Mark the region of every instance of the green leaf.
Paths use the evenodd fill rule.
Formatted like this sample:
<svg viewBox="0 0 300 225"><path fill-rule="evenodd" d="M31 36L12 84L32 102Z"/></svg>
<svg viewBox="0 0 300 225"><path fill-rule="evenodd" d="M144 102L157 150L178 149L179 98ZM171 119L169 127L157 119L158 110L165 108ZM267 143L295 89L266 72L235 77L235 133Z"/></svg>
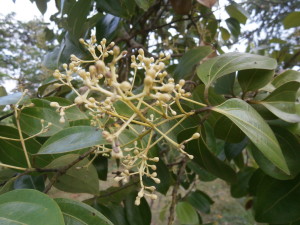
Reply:
<svg viewBox="0 0 300 225"><path fill-rule="evenodd" d="M90 162L85 158L69 169L68 169L66 173L59 177L54 184L55 187L63 191L74 193L89 193L97 195L99 191L99 184L97 172L94 166L91 163L87 168L86 165ZM63 167L71 163L77 159L81 155L75 154L69 154L60 157L54 160L48 165L44 168L58 168ZM54 174L52 172L49 176L50 180Z"/></svg>
<svg viewBox="0 0 300 225"><path fill-rule="evenodd" d="M236 143L225 143L224 150L226 157L229 160L233 159L239 155L245 148L248 143L248 138L246 138L241 141L242 142Z"/></svg>
<svg viewBox="0 0 300 225"><path fill-rule="evenodd" d="M188 202L196 209L201 211L202 212L208 214L210 213L210 207L214 202L207 194L199 190L197 190L193 192L190 192L186 198L184 199Z"/></svg>
<svg viewBox="0 0 300 225"><path fill-rule="evenodd" d="M299 17L300 17L300 13L299 11L297 12L292 12L290 13L284 18L283 23L285 29L290 29L288 28L296 27L300 26L300 22Z"/></svg>
<svg viewBox="0 0 300 225"><path fill-rule="evenodd" d="M107 181L105 180L107 180L108 166L108 158L101 155L98 155L93 161L93 165L94 165L97 171L98 177L101 180Z"/></svg>
<svg viewBox="0 0 300 225"><path fill-rule="evenodd" d="M0 84L0 100L2 96L6 96L7 94L6 89L2 86ZM2 111L5 107L6 106L0 106L0 111ZM0 103L2 102L1 100Z"/></svg>
<svg viewBox="0 0 300 225"><path fill-rule="evenodd" d="M190 141L186 146L186 149L185 149L188 153L193 155L194 157L193 161L206 170L212 174L216 176L229 182L235 182L236 176L235 171L227 164L218 158L209 150L207 146L202 139L204 137L202 137L197 140ZM185 139L184 134L181 134L182 138Z"/></svg>
<svg viewBox="0 0 300 225"><path fill-rule="evenodd" d="M95 2L97 2L96 6L98 10L98 11L102 11L120 17L126 18L130 18L136 11L136 4L135 0L116 0L112 1L108 0L98 0Z"/></svg>
<svg viewBox="0 0 300 225"><path fill-rule="evenodd" d="M238 4L234 2L233 1L230 5L225 8L226 12L230 15L230 17L234 18L240 22L240 23L245 24L249 16L248 12Z"/></svg>
<svg viewBox="0 0 300 225"><path fill-rule="evenodd" d="M268 125L264 120L250 105L243 101L239 99L230 99L218 106L217 106L212 109L213 111L218 112L224 115L234 122L245 134L264 155L275 165L280 169L287 174L290 173L281 150L277 140L273 132Z"/></svg>
<svg viewBox="0 0 300 225"><path fill-rule="evenodd" d="M68 25L67 28L74 38L78 40L81 37L83 37L85 32L84 25L87 19L87 17L91 9L91 4L92 0L80 0L73 4L73 5L71 9L68 13L67 21Z"/></svg>
<svg viewBox="0 0 300 225"><path fill-rule="evenodd" d="M225 41L229 40L230 36L230 34L227 29L226 29L222 27L219 28L221 32L221 36L224 41Z"/></svg>
<svg viewBox="0 0 300 225"><path fill-rule="evenodd" d="M102 136L101 130L97 130L95 127L85 126L77 126L73 127L67 128L57 133L49 138L43 145L38 153L39 154L51 154L66 153L85 148L91 147L96 145L105 144L106 142Z"/></svg>
<svg viewBox="0 0 300 225"><path fill-rule="evenodd" d="M286 70L286 71L275 77L275 78L272 82L273 85L277 88L282 85L291 81L296 81L300 83L300 72L292 70Z"/></svg>
<svg viewBox="0 0 300 225"><path fill-rule="evenodd" d="M148 9L154 1L152 0L135 0L136 4L142 9L145 11L149 10Z"/></svg>
<svg viewBox="0 0 300 225"><path fill-rule="evenodd" d="M223 76L237 71L249 69L257 69L274 70L277 65L276 60L268 57L250 54L248 53L242 53L234 52L232 53L227 53L216 57L206 61L197 68L197 74L198 76L206 86L210 86L215 80Z"/></svg>
<svg viewBox="0 0 300 225"><path fill-rule="evenodd" d="M105 38L109 41L108 42L112 40L115 36L117 34L118 28L120 21L120 17L114 16L110 14L108 14L104 16L97 22L96 27L96 36L97 40L101 40L104 38Z"/></svg>
<svg viewBox="0 0 300 225"><path fill-rule="evenodd" d="M14 185L14 189L35 189L41 191L43 191L45 187L45 185L44 176L39 176L23 175L15 180Z"/></svg>
<svg viewBox="0 0 300 225"><path fill-rule="evenodd" d="M289 169L292 174L288 176L276 167L253 145L249 145L248 148L250 149L255 160L262 170L268 175L281 180L291 179L298 175L300 171L300 166L299 162L300 154L300 144L296 137L286 129L275 126L274 125L273 129L277 139L278 139L281 148Z"/></svg>
<svg viewBox="0 0 300 225"><path fill-rule="evenodd" d="M179 220L181 224L199 224L199 220L198 215L196 211L193 207L192 205L187 202L179 202L176 206L176 213L177 217Z"/></svg>
<svg viewBox="0 0 300 225"><path fill-rule="evenodd" d="M60 208L64 217L65 225L75 225L73 224L80 225L92 224L103 225L113 225L113 223L108 220L104 215L90 206L80 202L71 199L59 198L54 199Z"/></svg>
<svg viewBox="0 0 300 225"><path fill-rule="evenodd" d="M240 24L238 20L234 18L231 17L225 20L225 21L229 30L230 30L231 34L236 38L239 36L240 32Z"/></svg>
<svg viewBox="0 0 300 225"><path fill-rule="evenodd" d="M192 49L186 52L182 57L174 72L174 79L178 81L179 80L184 78L191 74L192 71L194 70L196 65L200 63L200 61L206 57L210 54L211 54L213 50L212 49L210 46L201 46Z"/></svg>
<svg viewBox="0 0 300 225"><path fill-rule="evenodd" d="M263 87L269 83L273 77L274 73L274 71L273 70L255 69L250 69L246 70L243 70L238 72L238 77L237 75L238 81L244 93L248 92L249 91L254 91L259 89Z"/></svg>
<svg viewBox="0 0 300 225"><path fill-rule="evenodd" d="M216 80L214 87L215 93L219 94L228 95L234 95L234 89L235 77L236 77L235 73L231 73L226 76L224 76Z"/></svg>
<svg viewBox="0 0 300 225"><path fill-rule="evenodd" d="M34 103L34 107L28 107L22 110L20 117L20 125L23 132L29 135L35 135L41 131L42 129L42 125L41 120L45 120L44 121L45 126L49 123L53 124L50 126L48 131L40 134L39 136L41 136L45 137L50 136L56 133L69 125L68 121L67 121L63 124L59 123L60 117L60 116L58 112L56 112L56 108L51 107L49 101L41 99L32 99L32 103Z"/></svg>
<svg viewBox="0 0 300 225"><path fill-rule="evenodd" d="M18 224L35 225L39 224L48 225L65 225L62 214L58 206L53 199L46 195L36 190L31 190L21 189L8 192L0 196L0 224Z"/></svg>
<svg viewBox="0 0 300 225"><path fill-rule="evenodd" d="M296 221L300 219L300 213L299 215L300 207L299 203L300 199L300 176L299 176L293 180L283 181L277 180L268 176L264 176L261 182L258 184L257 189L256 197L254 202L254 206L255 218L257 222L266 223L273 223L277 224L284 223L290 223Z"/></svg>
<svg viewBox="0 0 300 225"><path fill-rule="evenodd" d="M137 194L137 192L133 192L127 196L125 202L125 206L126 216L128 221L130 225L142 225L140 224L146 225L150 225L151 223L151 211L149 206L147 202L144 198L141 198L141 204L138 206L134 204Z"/></svg>
<svg viewBox="0 0 300 225"><path fill-rule="evenodd" d="M4 163L16 166L24 167L28 167L22 146L20 141L5 140L0 138L0 161ZM19 139L19 134L17 129L13 128L14 127L0 125L0 136L9 138L18 139ZM35 153L40 149L41 145L40 143L33 138L30 139L25 141L25 144L30 157L31 159L31 154ZM23 134L23 139L29 137L25 134Z"/></svg>
<svg viewBox="0 0 300 225"><path fill-rule="evenodd" d="M196 163L192 161L191 161L187 163L187 166L198 175L198 178L202 181L207 182L215 180L218 177L216 177L202 168Z"/></svg>
<svg viewBox="0 0 300 225"><path fill-rule="evenodd" d="M0 99L0 105L4 105L4 106L6 105L15 104L19 102L20 104L24 103L27 99L28 101L28 96L25 96L22 100L21 102L20 99L21 99L23 94L20 92L18 92L16 93L4 96L1 96Z"/></svg>
<svg viewBox="0 0 300 225"><path fill-rule="evenodd" d="M242 170L240 170L237 174L237 181L231 185L230 191L232 196L235 198L240 198L247 195L249 191L249 183L250 179L253 174L255 170L256 169L251 167L247 167Z"/></svg>
<svg viewBox="0 0 300 225"><path fill-rule="evenodd" d="M42 14L44 15L47 10L47 2L50 0L36 0L35 2L37 6L37 7Z"/></svg>
<svg viewBox="0 0 300 225"><path fill-rule="evenodd" d="M282 85L271 93L270 95L263 100L258 102L264 106L275 115L279 118L287 122L294 123L300 122L300 117L297 113L296 108L296 102L297 96L296 96L300 86L300 83L293 81L294 82L289 82Z"/></svg>

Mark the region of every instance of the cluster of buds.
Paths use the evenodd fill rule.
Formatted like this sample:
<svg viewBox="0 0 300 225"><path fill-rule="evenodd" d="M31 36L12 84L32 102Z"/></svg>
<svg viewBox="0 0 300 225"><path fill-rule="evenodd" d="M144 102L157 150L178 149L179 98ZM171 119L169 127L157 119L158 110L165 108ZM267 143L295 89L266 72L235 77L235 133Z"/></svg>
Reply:
<svg viewBox="0 0 300 225"><path fill-rule="evenodd" d="M107 45L105 38L98 45L95 37L93 35L91 39L88 43L82 39L79 40L87 49L90 52L93 59L89 60L84 60L80 59L74 55L71 55L71 64L63 64L64 72L57 70L54 73L54 77L62 83L58 85L66 85L72 88L77 95L72 105L68 106L60 106L57 102L53 102L49 105L56 108L61 117L60 122L65 122L64 114L66 109L75 105L80 105L86 108L89 112L91 116L91 124L102 130L102 135L111 147L109 148L102 146L104 154L110 153L110 157L119 159L124 169L115 179L117 181L127 182L131 176L138 175L140 179L140 184L141 188L136 199L136 205L139 205L141 197L148 197L155 200L158 197L153 193L155 190L155 186L146 186L143 181L143 177L148 177L158 184L160 180L157 176L155 162L159 161L158 157L150 156L151 149L160 141L168 142L173 148L178 149L180 153L192 159L193 156L184 151L185 144L189 141L200 137L199 133L192 134L192 137L180 143L168 136L168 134L183 122L187 117L194 115L194 111L186 112L180 103L184 100L192 102L194 101L188 98L192 95L184 90L185 81L181 80L176 84L173 78L170 78L168 74L165 70L165 61L169 60L171 56L160 53L158 58L146 57L143 49L139 49L137 56L132 55L131 58L132 77L127 81L118 82L118 62L128 53L119 49L113 42ZM145 70L142 89L134 89L138 70ZM84 86L83 91L77 90L72 84L72 80L81 78ZM117 104L121 102L125 103L126 107L130 108L132 114L125 113L121 110L117 110ZM167 132L161 128L162 125L172 121L177 121ZM132 139L126 139L126 142L122 141L122 135L126 135L130 130ZM113 126L111 121L117 125Z"/></svg>

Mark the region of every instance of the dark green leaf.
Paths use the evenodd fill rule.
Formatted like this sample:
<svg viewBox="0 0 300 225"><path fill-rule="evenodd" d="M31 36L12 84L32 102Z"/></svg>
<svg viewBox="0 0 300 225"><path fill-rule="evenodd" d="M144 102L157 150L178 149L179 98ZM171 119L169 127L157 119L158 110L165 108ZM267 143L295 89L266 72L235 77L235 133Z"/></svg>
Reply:
<svg viewBox="0 0 300 225"><path fill-rule="evenodd" d="M292 12L290 13L284 18L283 23L285 29L290 29L288 28L296 27L300 26L300 19L299 21L300 16L300 12L299 11L297 12Z"/></svg>
<svg viewBox="0 0 300 225"><path fill-rule="evenodd" d="M233 159L239 155L245 148L248 143L248 138L244 138L241 142L237 143L225 143L224 149L226 157L229 160Z"/></svg>
<svg viewBox="0 0 300 225"><path fill-rule="evenodd" d="M99 211L104 215L115 225L129 225L126 219L125 211L123 207L119 205L105 205L97 204L98 203L92 205L92 206Z"/></svg>
<svg viewBox="0 0 300 225"><path fill-rule="evenodd" d="M229 30L230 30L231 34L236 38L239 36L240 32L240 24L238 20L234 18L231 17L225 20L225 21Z"/></svg>
<svg viewBox="0 0 300 225"><path fill-rule="evenodd" d="M43 191L45 187L45 185L44 176L39 176L23 175L15 180L14 185L14 189L35 189L39 191Z"/></svg>
<svg viewBox="0 0 300 225"><path fill-rule="evenodd" d="M195 208L198 210L202 211L201 212L209 214L210 212L210 207L214 202L207 194L199 190L196 190L196 191L189 193L189 195L184 199L188 202Z"/></svg>
<svg viewBox="0 0 300 225"><path fill-rule="evenodd" d="M54 184L55 187L63 191L74 193L89 193L97 195L99 191L99 184L97 172L94 166L91 164L87 167L89 161L85 158L75 165L69 169L67 171L64 175L60 176ZM60 168L68 165L77 159L78 159L79 155L75 154L69 154L60 157L52 161L46 168ZM54 173L49 174L50 180Z"/></svg>
<svg viewBox="0 0 300 225"><path fill-rule="evenodd" d="M20 141L5 140L0 138L0 161L7 164L17 166L24 167L28 167L22 146ZM0 125L0 136L9 138L18 139L19 139L19 135L18 130L12 127ZM30 139L25 141L25 144L28 152L30 156L35 153L40 149L41 145L40 143L33 138ZM23 138L28 138L27 134L23 134Z"/></svg>
<svg viewBox="0 0 300 225"><path fill-rule="evenodd" d="M191 161L187 163L187 166L198 175L198 178L202 181L207 182L215 180L218 177L216 177L202 168L196 163L192 161Z"/></svg>
<svg viewBox="0 0 300 225"><path fill-rule="evenodd" d="M254 91L259 89L263 87L268 84L271 80L274 74L274 71L272 70L256 69L250 69L246 70L243 70L238 72L238 77L237 75L238 81L239 83L243 91L243 92Z"/></svg>
<svg viewBox="0 0 300 225"><path fill-rule="evenodd" d="M199 222L198 215L196 211L193 207L192 205L187 202L179 202L176 206L176 213L177 217L179 220L181 224L195 224L193 225L199 224Z"/></svg>
<svg viewBox="0 0 300 225"><path fill-rule="evenodd" d="M101 40L104 38L105 38L109 41L111 41L114 37L116 34L118 26L119 26L120 18L112 15L111 14L107 14L100 19L96 25L96 36L97 40Z"/></svg>
<svg viewBox="0 0 300 225"><path fill-rule="evenodd" d="M0 196L0 224L21 224L34 225L38 224L49 225L65 225L62 214L58 206L53 199L46 195L36 190L31 190L21 189L8 192Z"/></svg>
<svg viewBox="0 0 300 225"><path fill-rule="evenodd" d="M212 110L220 113L226 116L236 124L256 146L270 161L280 169L287 174L290 173L278 142L273 132L268 125L263 119L250 105L243 101L239 99L230 99L222 104L213 108Z"/></svg>
<svg viewBox="0 0 300 225"><path fill-rule="evenodd" d="M213 58L207 61L200 65L197 69L197 75L203 82L206 86L210 86L215 80L223 76L237 71L249 69L258 69L273 70L276 68L277 64L275 60L271 58L263 56L255 55L247 53L242 53L235 52L231 53L227 53Z"/></svg>
<svg viewBox="0 0 300 225"><path fill-rule="evenodd" d="M240 23L245 24L249 16L248 12L238 4L234 2L233 1L230 5L225 8L225 9L230 16L230 17L234 18L240 22Z"/></svg>
<svg viewBox="0 0 300 225"><path fill-rule="evenodd" d="M268 176L264 176L261 182L258 184L256 196L254 203L255 218L257 222L268 223L274 223L278 224L283 223L290 223L296 221L300 219L300 213L299 215L300 207L299 203L300 199L300 176L299 176L293 180L283 181L277 180Z"/></svg>
<svg viewBox="0 0 300 225"><path fill-rule="evenodd" d="M218 79L217 80L214 86L214 89L217 94L222 94L233 95L234 93L233 88L234 90L235 76L236 76L235 73L231 73L226 76L224 76Z"/></svg>
<svg viewBox="0 0 300 225"><path fill-rule="evenodd" d="M255 170L255 169L251 167L247 167L242 170L240 170L237 174L237 181L231 185L231 190L230 188L231 194L232 196L236 198L240 198L247 195L249 191L249 181Z"/></svg>
<svg viewBox="0 0 300 225"><path fill-rule="evenodd" d="M85 126L78 126L74 127L67 128L57 133L49 138L43 145L38 154L54 154L71 152L77 150L90 147L97 145L104 144L106 143L102 136L101 130L97 130L95 127Z"/></svg>
<svg viewBox="0 0 300 225"><path fill-rule="evenodd" d="M142 9L145 11L149 10L148 9L154 1L155 0L135 0L136 4Z"/></svg>
<svg viewBox="0 0 300 225"><path fill-rule="evenodd" d="M105 180L103 181L107 180L108 166L108 158L100 155L96 157L97 158L93 160L93 164L95 167L97 171L98 177L101 180Z"/></svg>
<svg viewBox="0 0 300 225"><path fill-rule="evenodd" d="M50 0L36 0L35 2L40 12L44 15L47 10L47 2Z"/></svg>
<svg viewBox="0 0 300 225"><path fill-rule="evenodd" d="M113 225L113 223L108 220L104 215L90 206L83 203L70 199L58 198L54 199L60 208L64 217L65 225L75 225L73 224L80 225L94 224L101 225Z"/></svg>
<svg viewBox="0 0 300 225"><path fill-rule="evenodd" d="M130 225L142 225L140 224L146 225L150 225L151 223L151 211L149 206L147 202L143 197L141 200L141 204L138 206L135 205L135 199L137 195L137 192L133 192L127 196L125 202L125 206L126 216L128 221Z"/></svg>
<svg viewBox="0 0 300 225"><path fill-rule="evenodd" d="M195 66L199 64L201 60L208 56L208 55L212 53L213 49L209 46L199 46L201 47L194 48L186 52L182 57L174 72L174 76L175 80L179 80L185 78L189 75L191 74L191 73L195 68Z"/></svg>
<svg viewBox="0 0 300 225"><path fill-rule="evenodd" d="M221 35L223 40L225 41L229 40L230 36L230 34L227 29L226 29L222 27L220 27Z"/></svg>

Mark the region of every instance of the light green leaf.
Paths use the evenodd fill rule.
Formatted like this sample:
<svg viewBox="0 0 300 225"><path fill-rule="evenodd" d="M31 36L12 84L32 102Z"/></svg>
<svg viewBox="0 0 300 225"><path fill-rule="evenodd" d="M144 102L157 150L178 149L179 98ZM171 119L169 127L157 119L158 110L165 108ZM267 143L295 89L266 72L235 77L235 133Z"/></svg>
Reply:
<svg viewBox="0 0 300 225"><path fill-rule="evenodd" d="M0 86L0 97L8 95L7 94L6 89L2 86ZM0 111L2 111L5 107L6 106L0 106ZM1 100L0 102L1 104Z"/></svg>
<svg viewBox="0 0 300 225"><path fill-rule="evenodd" d="M8 192L0 196L0 224L18 224L35 225L39 224L48 225L65 225L62 214L58 206L53 199L46 195L36 190L23 189Z"/></svg>
<svg viewBox="0 0 300 225"><path fill-rule="evenodd" d="M196 211L193 207L192 205L187 202L179 202L176 206L176 213L177 217L179 220L181 224L199 224L199 220L198 215Z"/></svg>
<svg viewBox="0 0 300 225"><path fill-rule="evenodd" d="M18 92L16 93L4 96L1 96L0 99L0 105L7 105L14 104L18 103L20 99L21 99L23 94L20 92ZM19 103L24 103L27 99L28 101L28 96L25 96L21 102Z"/></svg>
<svg viewBox="0 0 300 225"><path fill-rule="evenodd" d="M186 52L182 57L174 72L174 78L175 80L179 80L184 78L189 75L193 70L196 65L203 59L213 52L212 48L209 46L199 46L201 47L194 48Z"/></svg>
<svg viewBox="0 0 300 225"><path fill-rule="evenodd" d="M211 59L207 61L200 65L197 69L197 75L203 82L206 86L210 86L215 80L223 76L237 71L249 69L259 69L274 70L277 65L276 60L268 57L250 54L248 53L242 53L235 52L231 53L227 53Z"/></svg>
<svg viewBox="0 0 300 225"><path fill-rule="evenodd" d="M39 154L51 154L66 153L85 148L91 147L96 145L105 144L106 142L102 136L101 130L97 130L95 127L85 126L77 126L73 127L67 128L57 133L49 138L43 145L38 153Z"/></svg>
<svg viewBox="0 0 300 225"><path fill-rule="evenodd" d="M282 85L271 93L268 97L261 101L258 102L263 105L270 111L279 118L283 120L291 123L295 123L300 122L300 115L297 115L296 106L296 95L299 89L300 85L300 83L293 81L295 82L289 82Z"/></svg>
<svg viewBox="0 0 300 225"><path fill-rule="evenodd" d="M300 83L300 72L292 70L286 70L286 71L275 77L275 78L272 82L273 85L277 88L282 85L288 82L292 81L296 81Z"/></svg>
<svg viewBox="0 0 300 225"><path fill-rule="evenodd" d="M243 70L238 72L238 76L237 77L240 85L244 93L250 91L254 91L259 89L263 87L268 84L271 80L274 74L274 71L272 70L256 69L250 69L248 70Z"/></svg>
<svg viewBox="0 0 300 225"><path fill-rule="evenodd" d="M230 17L234 18L240 22L240 23L245 24L249 16L248 12L238 4L234 2L233 1L230 5L225 8L226 12L230 15Z"/></svg>
<svg viewBox="0 0 300 225"><path fill-rule="evenodd" d="M239 99L230 99L222 104L211 109L214 111L224 115L234 122L266 157L280 169L287 174L290 173L278 142L273 132L268 125L264 120L250 105L243 101Z"/></svg>
<svg viewBox="0 0 300 225"><path fill-rule="evenodd" d="M91 163L87 168L86 166L89 162L89 160L85 158L79 162L69 169L67 171L64 175L60 176L54 184L55 187L61 190L66 192L77 193L89 193L97 195L99 191L99 182L97 172L95 167ZM77 159L81 155L75 154L69 154L60 157L54 160L48 165L44 168L58 168L63 167L71 163ZM51 180L54 174L52 173L48 175Z"/></svg>
<svg viewBox="0 0 300 225"><path fill-rule="evenodd" d="M56 202L60 208L63 214L65 222L65 225L86 225L90 224L105 225L113 225L106 217L97 210L86 204L70 199L58 198L54 200L56 201Z"/></svg>
<svg viewBox="0 0 300 225"><path fill-rule="evenodd" d="M300 19L299 21L300 16L300 12L299 11L297 12L292 12L290 13L284 18L283 23L285 29L290 29L288 28L296 27L300 26Z"/></svg>

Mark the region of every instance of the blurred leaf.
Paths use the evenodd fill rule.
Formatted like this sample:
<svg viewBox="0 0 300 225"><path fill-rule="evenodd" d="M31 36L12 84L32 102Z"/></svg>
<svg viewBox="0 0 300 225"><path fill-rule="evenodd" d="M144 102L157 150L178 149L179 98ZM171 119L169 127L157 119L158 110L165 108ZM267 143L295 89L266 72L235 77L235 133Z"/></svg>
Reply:
<svg viewBox="0 0 300 225"><path fill-rule="evenodd" d="M85 158L77 163L72 167L66 171L66 173L61 176L59 176L54 185L58 189L66 192L77 193L88 193L96 195L99 193L99 184L97 172L94 166L91 163L87 168L86 166L89 162L89 160ZM77 159L81 155L75 154L68 154L55 159L48 165L44 168L60 168L64 167L68 165ZM54 175L53 173L48 174L50 180Z"/></svg>
<svg viewBox="0 0 300 225"><path fill-rule="evenodd" d="M287 15L283 20L283 24L285 29L290 29L288 28L296 27L300 26L300 22L299 17L300 19L300 13L299 11L297 12L292 12Z"/></svg>
<svg viewBox="0 0 300 225"><path fill-rule="evenodd" d="M246 167L238 172L237 175L237 181L231 185L230 191L232 196L235 198L240 198L247 195L249 191L249 181L255 170L255 168L251 167Z"/></svg>
<svg viewBox="0 0 300 225"><path fill-rule="evenodd" d="M47 10L47 2L50 0L36 0L35 2L40 12L44 15Z"/></svg>
<svg viewBox="0 0 300 225"><path fill-rule="evenodd" d="M196 211L192 206L192 205L187 202L183 201L185 202L181 202L177 203L176 208L176 213L177 217L181 224L195 224L193 225L199 224L199 222L198 215Z"/></svg>
<svg viewBox="0 0 300 225"><path fill-rule="evenodd" d="M7 105L14 104L18 103L18 101L20 105L21 104L27 101L28 100L28 96L24 96L24 98L19 102L19 101L21 98L23 94L20 92L18 92L16 93L3 96L0 97L0 105L5 105L3 106Z"/></svg>
<svg viewBox="0 0 300 225"><path fill-rule="evenodd" d="M136 4L142 9L145 11L147 11L149 7L153 4L154 0L135 0Z"/></svg>
<svg viewBox="0 0 300 225"><path fill-rule="evenodd" d="M6 96L7 94L5 87L4 87L0 85L0 104L2 104L1 96L2 98L2 96ZM5 107L6 106L0 106L0 111L2 111Z"/></svg>
<svg viewBox="0 0 300 225"><path fill-rule="evenodd" d="M300 83L300 72L293 70L286 70L286 71L282 73L275 77L275 78L272 82L273 85L277 88L282 85L291 81L296 81Z"/></svg>
<svg viewBox="0 0 300 225"><path fill-rule="evenodd" d="M284 223L290 223L296 221L300 219L299 210L300 212L300 207L299 203L300 199L300 176L299 176L293 180L283 181L277 180L268 176L264 176L259 184L258 184L256 196L254 203L255 218L257 222L266 223L273 223L277 224Z"/></svg>
<svg viewBox="0 0 300 225"><path fill-rule="evenodd" d="M192 49L186 52L182 57L174 72L174 79L178 81L178 80L186 78L195 68L195 66L199 64L202 59L203 59L213 52L212 48L209 46L201 46Z"/></svg>
<svg viewBox="0 0 300 225"><path fill-rule="evenodd" d="M225 8L226 12L230 15L230 17L234 18L240 22L240 23L245 24L249 16L248 12L242 7L241 6L241 5L234 2L230 2L232 3Z"/></svg>
<svg viewBox="0 0 300 225"><path fill-rule="evenodd" d="M96 6L98 11L103 11L107 13L109 13L116 16L126 18L130 18L136 11L136 4L135 0L116 0L112 1L108 0L97 0L96 2Z"/></svg>
<svg viewBox="0 0 300 225"><path fill-rule="evenodd" d="M188 202L195 208L198 210L199 210L204 213L209 214L210 212L210 207L214 202L207 194L199 190L195 190L197 191L190 192L186 198L184 199Z"/></svg>
<svg viewBox="0 0 300 225"><path fill-rule="evenodd" d="M254 91L259 89L263 87L268 84L271 80L274 74L274 71L272 70L256 69L248 69L250 70L245 70L239 71L237 76L238 80L239 83L244 93L248 92L249 91Z"/></svg>
<svg viewBox="0 0 300 225"><path fill-rule="evenodd" d="M96 37L99 41L105 38L109 41L108 42L113 40L114 36L116 35L117 29L119 25L120 21L120 17L114 16L110 14L107 14L101 18L96 25Z"/></svg>
<svg viewBox="0 0 300 225"><path fill-rule="evenodd" d="M0 161L7 164L17 166L24 167L28 167L27 163L22 146L20 141L5 140L0 138ZM0 125L0 136L9 138L18 139L19 139L19 134L17 129L13 128L14 127ZM25 142L26 147L30 157L32 156L30 155L35 153L40 149L41 145L40 143L33 138L32 138L26 141ZM23 134L23 138L28 138L27 134Z"/></svg>
<svg viewBox="0 0 300 225"><path fill-rule="evenodd" d="M210 8L218 1L216 0L197 0L199 3L209 8Z"/></svg>
<svg viewBox="0 0 300 225"><path fill-rule="evenodd" d="M113 225L104 215L90 206L80 202L71 199L59 198L54 199L60 208L64 217L65 225L72 225L76 224L81 225L90 224L109 225Z"/></svg>
<svg viewBox="0 0 300 225"><path fill-rule="evenodd" d="M239 36L241 31L240 32L241 27L240 29L240 24L237 19L231 17L225 20L225 21L229 30L230 30L231 34L236 38Z"/></svg>
<svg viewBox="0 0 300 225"><path fill-rule="evenodd" d="M57 133L49 138L43 145L38 153L39 154L51 154L66 153L85 148L90 147L97 145L105 144L107 142L103 139L101 131L94 127L88 126L78 126L74 127L67 128Z"/></svg>
<svg viewBox="0 0 300 225"><path fill-rule="evenodd" d="M44 190L45 186L44 176L43 175L39 176L23 175L15 180L14 185L14 189L35 189L42 192Z"/></svg>
<svg viewBox="0 0 300 225"><path fill-rule="evenodd" d="M213 58L201 64L197 69L197 75L203 82L206 86L210 86L215 80L223 76L237 71L249 69L260 69L273 70L278 66L275 60L271 58L263 56L255 55L247 53L242 53L234 52L232 53L227 53Z"/></svg>
<svg viewBox="0 0 300 225"><path fill-rule="evenodd" d="M222 27L219 28L221 32L221 36L224 41L226 41L230 39L230 34L228 30Z"/></svg>
<svg viewBox="0 0 300 225"><path fill-rule="evenodd" d="M261 101L257 102L259 103L265 106L265 107L279 118L283 120L291 123L295 123L300 122L300 116L296 110L296 102L297 96L296 96L300 86L299 82L292 81L292 82L285 83L275 90L267 97Z"/></svg>
<svg viewBox="0 0 300 225"><path fill-rule="evenodd" d="M256 146L270 161L288 175L290 173L283 155L277 140L273 132L268 125L264 120L250 105L239 99L230 99L222 104L211 109L224 115L234 122Z"/></svg>
<svg viewBox="0 0 300 225"><path fill-rule="evenodd" d="M0 196L0 224L26 224L30 225L37 224L41 224L41 220L43 225L65 225L62 214L58 206L55 201L45 194L35 190L21 189L8 192Z"/></svg>
<svg viewBox="0 0 300 225"><path fill-rule="evenodd" d="M130 225L150 225L151 223L151 211L149 206L147 202L144 198L141 198L141 202L139 206L135 205L135 201L137 194L137 192L133 192L128 195L127 196L125 200L125 210L127 219Z"/></svg>

